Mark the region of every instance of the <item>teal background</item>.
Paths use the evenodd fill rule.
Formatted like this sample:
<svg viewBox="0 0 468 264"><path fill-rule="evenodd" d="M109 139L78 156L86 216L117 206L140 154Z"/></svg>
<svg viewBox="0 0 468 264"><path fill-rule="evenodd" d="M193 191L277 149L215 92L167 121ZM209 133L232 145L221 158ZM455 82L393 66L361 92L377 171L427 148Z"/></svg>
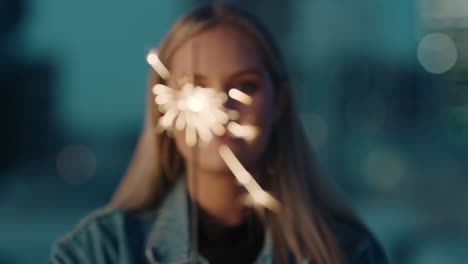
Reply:
<svg viewBox="0 0 468 264"><path fill-rule="evenodd" d="M349 1L300 0L294 1L269 0L249 1L233 1L253 13L266 23L279 43L287 62L298 108L305 129L331 181L382 243L392 263L413 264L468 263L468 245L467 148L468 136L465 50L467 31L466 16L461 12L448 23L427 23L427 8L433 6L420 4L431 1L383 0ZM0 0L0 67L2 160L0 170L0 263L36 263L46 261L52 242L73 228L84 215L107 203L127 166L143 121L145 88L148 69L144 58L178 16L203 1L175 0L106 1ZM437 75L426 72L416 59L419 40L429 32L444 32L453 38L458 48L458 62L449 72ZM64 158L67 164L64 175L60 165ZM63 157L63 150L79 145L70 151Z"/></svg>

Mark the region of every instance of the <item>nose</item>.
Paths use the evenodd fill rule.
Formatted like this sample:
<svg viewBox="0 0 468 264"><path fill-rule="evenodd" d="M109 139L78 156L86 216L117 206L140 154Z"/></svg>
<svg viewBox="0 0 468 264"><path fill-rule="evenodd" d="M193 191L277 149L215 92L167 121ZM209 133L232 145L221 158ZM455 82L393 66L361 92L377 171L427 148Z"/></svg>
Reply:
<svg viewBox="0 0 468 264"><path fill-rule="evenodd" d="M227 109L236 110L236 104L235 100L233 100L230 96L229 98L228 91L229 88L226 89L228 90L223 90L223 92L224 92L227 99L226 100L224 104L224 107Z"/></svg>

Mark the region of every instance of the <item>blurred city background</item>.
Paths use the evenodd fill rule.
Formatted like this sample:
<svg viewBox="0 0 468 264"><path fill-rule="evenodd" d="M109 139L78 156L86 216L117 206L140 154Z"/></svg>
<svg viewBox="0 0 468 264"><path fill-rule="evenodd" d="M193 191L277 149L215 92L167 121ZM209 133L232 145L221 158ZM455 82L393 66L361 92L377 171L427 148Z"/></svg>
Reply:
<svg viewBox="0 0 468 264"><path fill-rule="evenodd" d="M304 127L328 175L340 192L380 240L393 264L468 264L468 0L363 0L359 1L327 0L232 0L255 14L268 25L279 43L286 59ZM148 69L144 58L178 16L205 0L78 1L44 0L0 0L0 264L46 262L52 243L61 235L71 230L84 215L107 203L127 166L143 121L145 89Z"/></svg>

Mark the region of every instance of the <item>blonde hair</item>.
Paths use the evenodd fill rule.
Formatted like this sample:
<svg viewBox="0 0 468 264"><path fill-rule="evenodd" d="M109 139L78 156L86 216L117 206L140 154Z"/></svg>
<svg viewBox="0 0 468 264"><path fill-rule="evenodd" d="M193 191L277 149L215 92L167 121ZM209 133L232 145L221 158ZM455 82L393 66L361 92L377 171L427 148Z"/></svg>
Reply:
<svg viewBox="0 0 468 264"><path fill-rule="evenodd" d="M281 203L281 213L267 213L265 220L271 231L276 255L279 263L286 263L290 251L298 261L308 258L322 264L343 263L342 253L333 233L332 225L333 219L339 218L358 223L354 218L338 201L322 179L317 167L317 163L304 135L293 106L291 91L287 84L287 74L279 52L273 40L262 25L248 14L232 6L225 4L212 4L193 11L182 17L173 25L160 44L158 51L161 61L167 65L171 57L183 43L198 33L221 24L228 24L234 26L253 40L260 57L275 84L275 95L285 102L281 116L278 120L265 154L265 170L266 176L262 184L264 188L272 193ZM151 70L147 92L146 113L143 129L130 165L111 202L113 206L125 209L138 209L148 207L161 200L183 169L184 164L181 156L177 151L174 141L164 133L156 135L155 126L160 116L150 90L155 84L164 82Z"/></svg>

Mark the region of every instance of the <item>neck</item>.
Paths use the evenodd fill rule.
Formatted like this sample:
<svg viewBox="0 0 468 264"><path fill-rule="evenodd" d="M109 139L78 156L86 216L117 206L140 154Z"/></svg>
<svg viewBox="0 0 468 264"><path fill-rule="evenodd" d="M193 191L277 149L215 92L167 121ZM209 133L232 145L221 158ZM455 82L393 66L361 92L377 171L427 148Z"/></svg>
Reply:
<svg viewBox="0 0 468 264"><path fill-rule="evenodd" d="M221 223L230 226L236 225L242 222L246 215L245 207L240 202L240 197L243 192L243 187L238 184L236 178L229 171L223 172L217 172L198 170L195 176L193 171L187 169L187 190L192 200L196 200L199 205L210 215ZM196 190L194 189L196 185Z"/></svg>

